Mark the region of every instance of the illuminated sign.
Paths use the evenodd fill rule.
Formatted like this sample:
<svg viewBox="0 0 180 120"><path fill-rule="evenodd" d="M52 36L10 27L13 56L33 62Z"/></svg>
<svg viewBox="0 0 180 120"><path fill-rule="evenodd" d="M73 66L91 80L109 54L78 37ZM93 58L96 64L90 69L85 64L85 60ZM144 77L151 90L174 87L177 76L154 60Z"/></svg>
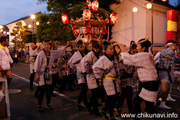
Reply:
<svg viewBox="0 0 180 120"><path fill-rule="evenodd" d="M167 23L167 31L173 31L177 32L177 22L175 21L168 20Z"/></svg>

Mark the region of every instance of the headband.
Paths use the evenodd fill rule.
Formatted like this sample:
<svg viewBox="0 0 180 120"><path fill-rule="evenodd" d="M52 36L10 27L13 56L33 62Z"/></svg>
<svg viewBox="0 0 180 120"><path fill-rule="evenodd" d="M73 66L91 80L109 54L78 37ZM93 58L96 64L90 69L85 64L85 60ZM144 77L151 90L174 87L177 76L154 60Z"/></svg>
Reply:
<svg viewBox="0 0 180 120"><path fill-rule="evenodd" d="M148 37L146 37L145 40L143 40L137 43L140 44L147 41L148 39Z"/></svg>

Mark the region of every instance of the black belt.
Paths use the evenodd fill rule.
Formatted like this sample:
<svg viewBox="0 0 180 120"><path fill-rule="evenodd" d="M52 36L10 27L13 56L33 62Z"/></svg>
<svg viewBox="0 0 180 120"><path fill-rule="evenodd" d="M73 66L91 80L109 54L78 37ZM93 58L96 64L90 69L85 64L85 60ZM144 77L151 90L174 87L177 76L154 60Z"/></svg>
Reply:
<svg viewBox="0 0 180 120"><path fill-rule="evenodd" d="M140 83L144 89L145 88L146 90L153 91L158 91L159 89L159 85L160 85L159 81L150 81L146 82L140 82Z"/></svg>

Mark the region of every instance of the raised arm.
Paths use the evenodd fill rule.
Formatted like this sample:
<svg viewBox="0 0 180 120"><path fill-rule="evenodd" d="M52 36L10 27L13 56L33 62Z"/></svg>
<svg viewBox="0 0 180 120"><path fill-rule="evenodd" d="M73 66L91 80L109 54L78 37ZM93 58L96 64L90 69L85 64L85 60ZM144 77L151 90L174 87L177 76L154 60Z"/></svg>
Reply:
<svg viewBox="0 0 180 120"><path fill-rule="evenodd" d="M73 55L69 60L69 65L72 67L74 67L81 61L82 57L78 55L78 52L74 53Z"/></svg>
<svg viewBox="0 0 180 120"><path fill-rule="evenodd" d="M59 50L51 50L50 52L50 56L49 65L48 66L50 70L52 67L53 62L54 64L54 60L56 60L56 59L65 55L66 55L66 49L65 51L66 47L62 47L62 48L57 49Z"/></svg>

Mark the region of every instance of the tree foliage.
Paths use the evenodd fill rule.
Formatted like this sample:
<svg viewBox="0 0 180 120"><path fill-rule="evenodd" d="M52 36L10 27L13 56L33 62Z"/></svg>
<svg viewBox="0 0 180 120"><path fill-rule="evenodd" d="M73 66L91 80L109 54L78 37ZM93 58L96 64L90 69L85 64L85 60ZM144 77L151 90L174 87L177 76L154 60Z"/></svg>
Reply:
<svg viewBox="0 0 180 120"><path fill-rule="evenodd" d="M47 9L48 11L57 12L67 12L67 8L71 7L80 3L81 2L86 2L86 0L37 0L40 2L46 2L48 6L47 5ZM112 3L118 4L120 3L119 0L98 0L99 2L100 7L105 9L110 12L111 12L109 5L114 4Z"/></svg>
<svg viewBox="0 0 180 120"><path fill-rule="evenodd" d="M12 35L15 36L13 40L12 41L15 45L16 46L22 48L24 48L26 43L29 41L29 35L32 33L26 30L29 28L27 26L23 26L22 22L17 22L15 27L13 29Z"/></svg>
<svg viewBox="0 0 180 120"><path fill-rule="evenodd" d="M70 26L66 25L63 24L61 20L61 16L58 14L53 13L51 14L41 14L37 20L41 23L37 26L37 31L36 36L37 40L41 42L46 39L52 40L53 41L66 42L66 41L74 39L74 37L71 31L71 30Z"/></svg>

